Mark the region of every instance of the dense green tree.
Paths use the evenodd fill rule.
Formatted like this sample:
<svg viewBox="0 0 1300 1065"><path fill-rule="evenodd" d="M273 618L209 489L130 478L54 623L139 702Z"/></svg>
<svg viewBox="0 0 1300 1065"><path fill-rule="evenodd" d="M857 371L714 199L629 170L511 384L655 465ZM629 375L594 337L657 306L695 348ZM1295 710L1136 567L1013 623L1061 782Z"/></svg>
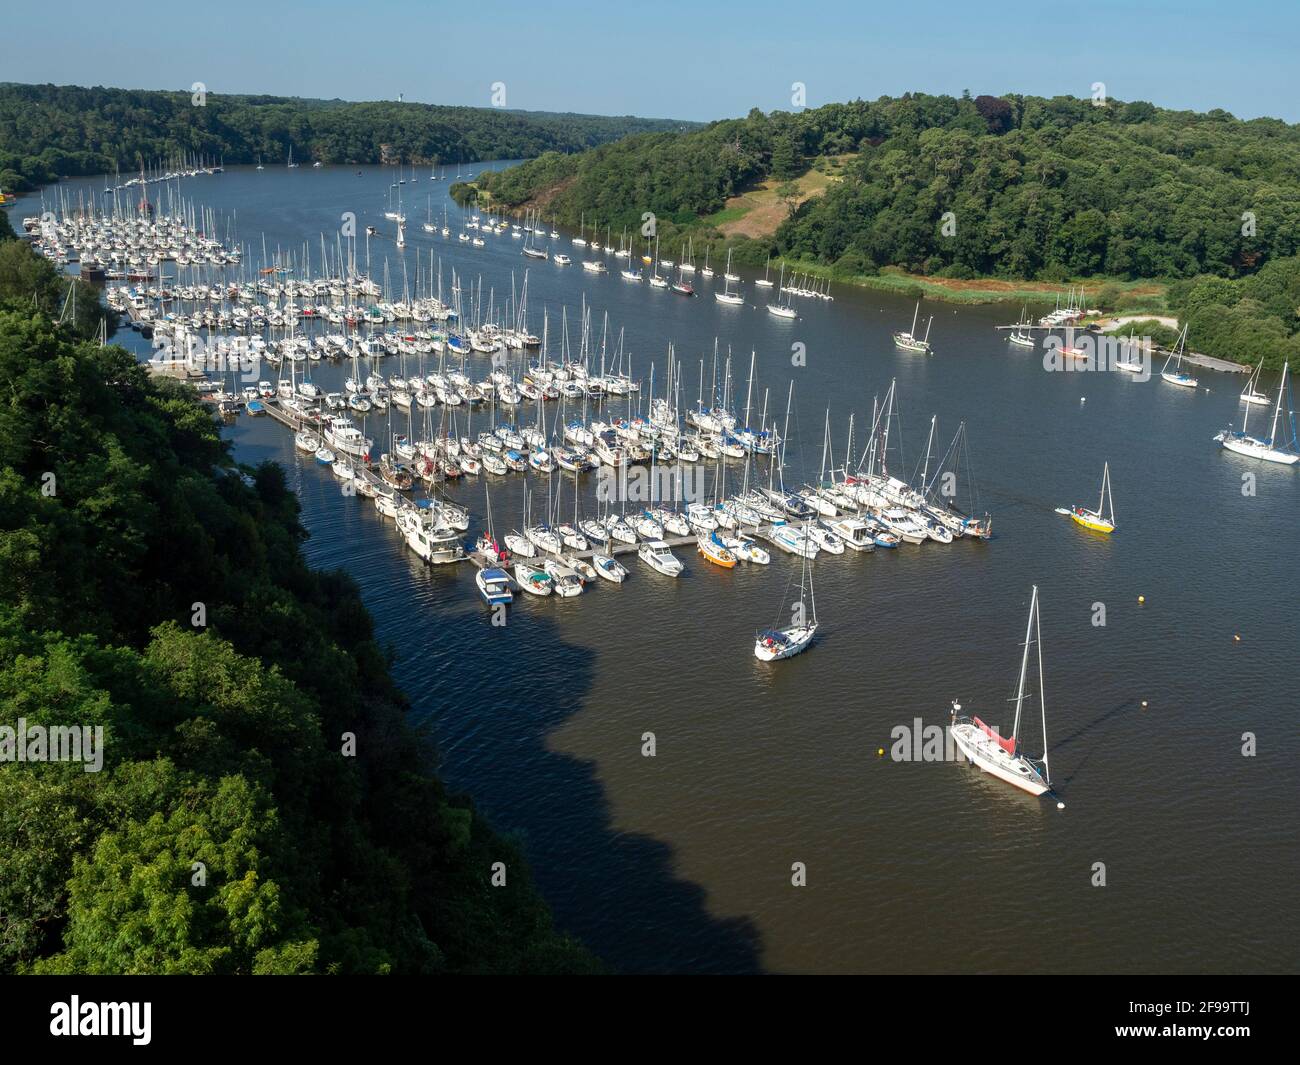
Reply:
<svg viewBox="0 0 1300 1065"><path fill-rule="evenodd" d="M102 768L87 773L80 763L0 760L0 971L51 973L397 973L593 971L597 964L578 944L555 932L516 845L492 832L465 798L451 796L428 768L436 762L427 736L412 727L354 583L343 573L319 573L306 566L296 499L279 466L236 467L213 419L184 384L153 379L127 351L84 339L46 315L26 292L38 259L24 242L8 241L0 254L0 439L0 725L102 727ZM488 887L494 860L512 869L508 887ZM342 733L358 736L358 757L341 756ZM193 628L193 603L208 604L207 626Z"/></svg>
<svg viewBox="0 0 1300 1065"><path fill-rule="evenodd" d="M550 150L570 152L593 147L634 132L687 128L692 124L663 120L384 102L352 102L208 93L197 107L190 93L42 85L0 84L0 191L23 191L65 176L127 171L195 155L230 164L285 160L292 146L295 158L333 163L449 164L507 158L529 158Z"/></svg>
<svg viewBox="0 0 1300 1065"><path fill-rule="evenodd" d="M858 154L824 192L799 206L770 238L736 244L736 252L761 262L770 255L833 266L841 275L860 262L868 273L885 266L955 278L992 277L1054 281L1092 277L1169 280L1171 305L1197 312L1191 333L1198 350L1227 357L1281 362L1297 331L1296 255L1300 252L1300 128L1270 119L1240 121L1223 112L1200 114L1162 110L1142 101L1094 106L1092 99L981 96L973 99L907 94L901 97L836 104L797 113L751 111L747 119L719 121L697 130L632 137L577 155L543 157L499 173L483 173L462 195L486 194L506 208L538 203L561 222L634 227L647 209L657 214L665 247L678 247L689 237L697 248L727 239L708 221L734 194L770 178L782 183L806 169L808 154L857 148ZM1209 305L1235 311L1217 324L1198 310ZM1220 280L1218 288L1187 284L1203 274ZM1255 311L1237 306L1247 296L1257 301ZM950 211L957 228L941 224Z"/></svg>

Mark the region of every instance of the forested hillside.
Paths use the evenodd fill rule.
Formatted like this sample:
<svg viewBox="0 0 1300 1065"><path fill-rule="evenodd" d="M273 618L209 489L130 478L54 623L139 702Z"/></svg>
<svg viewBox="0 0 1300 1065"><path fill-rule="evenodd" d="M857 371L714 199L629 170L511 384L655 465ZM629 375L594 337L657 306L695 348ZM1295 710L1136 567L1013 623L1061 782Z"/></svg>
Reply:
<svg viewBox="0 0 1300 1065"><path fill-rule="evenodd" d="M388 973L589 971L596 963L580 946L555 932L515 844L493 833L465 798L449 795L435 774L436 754L428 737L412 728L356 588L345 574L313 572L303 561L297 501L276 464L237 469L210 416L185 385L152 379L129 352L93 341L94 318L59 327L42 310L62 304L58 273L20 242L0 235L0 698L0 810L0 973ZM103 770L87 773L80 762L15 761L19 721L35 726L103 726ZM495 862L506 864L506 886L489 882Z"/></svg>
<svg viewBox="0 0 1300 1065"><path fill-rule="evenodd" d="M130 170L187 153L230 164L286 161L290 146L299 162L443 164L507 158L529 158L548 151L575 152L636 132L682 127L687 124L662 120L386 102L352 102L206 93L198 107L192 93L44 85L0 84L0 190L22 191L58 177Z"/></svg>
<svg viewBox="0 0 1300 1065"><path fill-rule="evenodd" d="M942 279L1011 278L1053 282L1084 278L1143 279L1249 278L1269 263L1283 264L1300 248L1300 128L1270 118L1243 122L1224 112L1201 114L1163 110L1143 102L1095 104L1085 98L907 96L826 106L798 113L758 113L688 132L640 135L569 157L551 154L503 172L480 175L475 184L504 206L542 205L546 216L574 226L581 220L639 233L644 211L656 214L662 243L676 253L686 235L701 244L726 239L718 227L729 198L760 181L786 183L830 158L844 157L824 191L800 204L791 195L787 217L768 237L733 239L739 260L760 263L770 255L818 265L844 277L870 276L887 267ZM1197 296L1234 312L1237 339L1263 333L1273 360L1294 336L1299 295L1294 265L1277 265L1268 286L1274 293L1261 307L1250 284L1217 286ZM1226 335L1199 331L1206 344L1237 358ZM1170 291L1175 304L1198 286L1191 283Z"/></svg>

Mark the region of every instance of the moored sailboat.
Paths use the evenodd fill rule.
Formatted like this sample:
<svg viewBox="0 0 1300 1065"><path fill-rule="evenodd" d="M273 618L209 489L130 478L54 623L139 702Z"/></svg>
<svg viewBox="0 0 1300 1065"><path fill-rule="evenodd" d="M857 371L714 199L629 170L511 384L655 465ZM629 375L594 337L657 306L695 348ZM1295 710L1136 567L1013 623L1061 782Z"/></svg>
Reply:
<svg viewBox="0 0 1300 1065"><path fill-rule="evenodd" d="M894 343L899 347L905 350L921 353L929 353L931 349L928 336L933 320L933 315L927 322L925 336L919 338L915 335L919 313L919 300L915 307L912 327L907 331L896 331L893 335Z"/></svg>
<svg viewBox="0 0 1300 1065"><path fill-rule="evenodd" d="M772 628L761 631L757 634L754 646L754 655L761 661L768 662L788 658L801 653L810 645L818 629L810 554L801 554L800 599L794 610L791 625L784 628Z"/></svg>
<svg viewBox="0 0 1300 1065"><path fill-rule="evenodd" d="M1184 325L1176 349L1169 354L1161 371L1161 378L1168 383L1183 387L1195 388L1199 384L1197 379L1181 370L1181 364L1185 347L1188 326ZM1174 362L1174 369L1170 370L1170 361Z"/></svg>
<svg viewBox="0 0 1300 1065"><path fill-rule="evenodd" d="M1016 710L1011 736L1004 737L977 717L958 717L961 707L958 701L953 701L950 732L957 747L972 765L1034 796L1052 791L1046 741L1044 680L1037 586L1033 587L1016 699ZM1039 696L1042 718L1043 752L1041 759L1032 759L1023 753L1019 738L1022 713L1027 696L1025 686L1029 664L1030 648L1036 644L1039 675Z"/></svg>
<svg viewBox="0 0 1300 1065"><path fill-rule="evenodd" d="M1114 531L1116 527L1110 485L1108 461L1104 466L1103 480L1097 508L1091 509L1076 505L1068 512L1073 521L1088 529L1108 534Z"/></svg>
<svg viewBox="0 0 1300 1065"><path fill-rule="evenodd" d="M1278 431L1283 412L1286 407L1288 363L1284 363L1269 436L1265 438L1259 438L1248 435L1246 431L1249 415L1249 404L1244 412L1241 432L1233 431L1230 427L1217 434L1214 439L1225 449L1238 454L1284 465L1295 465L1300 459L1293 409L1287 411L1291 429L1290 441L1279 442Z"/></svg>

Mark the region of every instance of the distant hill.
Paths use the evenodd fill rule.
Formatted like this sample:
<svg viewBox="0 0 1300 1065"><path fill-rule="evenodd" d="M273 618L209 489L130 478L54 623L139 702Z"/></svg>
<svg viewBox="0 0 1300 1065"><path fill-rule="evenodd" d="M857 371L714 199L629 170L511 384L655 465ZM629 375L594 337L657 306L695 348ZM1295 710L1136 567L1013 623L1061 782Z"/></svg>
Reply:
<svg viewBox="0 0 1300 1065"><path fill-rule="evenodd" d="M696 124L665 120L389 102L361 102L207 93L198 107L190 92L179 92L0 83L0 190L21 191L62 177L131 169L188 154L230 164L286 161L290 147L300 162L440 164L532 157L547 152L574 152L600 145L633 133L691 128Z"/></svg>

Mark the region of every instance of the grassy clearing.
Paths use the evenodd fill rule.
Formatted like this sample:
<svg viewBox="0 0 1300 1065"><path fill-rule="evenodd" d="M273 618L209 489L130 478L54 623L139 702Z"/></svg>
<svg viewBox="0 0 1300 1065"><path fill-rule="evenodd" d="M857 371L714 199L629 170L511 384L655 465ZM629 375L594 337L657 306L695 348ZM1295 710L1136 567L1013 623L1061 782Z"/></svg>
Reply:
<svg viewBox="0 0 1300 1065"><path fill-rule="evenodd" d="M789 209L777 194L778 187L784 183L774 180L767 180L744 192L727 200L723 208L702 220L705 224L718 229L726 236L771 237L789 214ZM851 154L833 157L822 156L814 159L808 170L792 182L798 189L795 206L823 193L829 185L841 179L844 167L857 156Z"/></svg>
<svg viewBox="0 0 1300 1065"><path fill-rule="evenodd" d="M1132 305L1132 313L1157 313L1165 309L1165 283L1149 280L1126 281L1101 278L1076 279L1054 282L996 279L955 280L911 274L894 267L883 268L879 274L846 276L823 264L786 260L787 269L820 277L829 277L838 282L911 297L963 304L982 304L1002 302L1051 303L1073 286L1083 285L1086 293L1096 294L1104 285L1119 290L1119 302Z"/></svg>

